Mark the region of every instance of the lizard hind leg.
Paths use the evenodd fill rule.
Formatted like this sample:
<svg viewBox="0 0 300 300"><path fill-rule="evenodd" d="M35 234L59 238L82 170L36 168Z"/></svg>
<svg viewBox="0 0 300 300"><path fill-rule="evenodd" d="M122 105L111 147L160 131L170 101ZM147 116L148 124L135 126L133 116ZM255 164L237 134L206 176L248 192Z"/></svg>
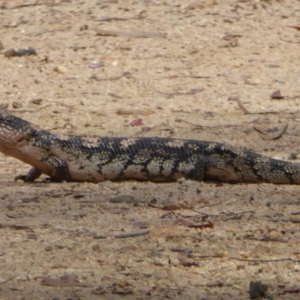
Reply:
<svg viewBox="0 0 300 300"><path fill-rule="evenodd" d="M183 176L184 177L188 179L196 180L197 181L201 181L205 180L205 172L206 164L205 160L201 157L194 157L190 160L189 160L179 163L175 171L176 174L176 170L180 175L179 178Z"/></svg>
<svg viewBox="0 0 300 300"><path fill-rule="evenodd" d="M225 160L218 157L210 157L207 163L206 164L204 176L204 180L210 180L224 182L230 182L232 183L237 182L241 182L241 178L237 172L236 171L234 167L230 162Z"/></svg>

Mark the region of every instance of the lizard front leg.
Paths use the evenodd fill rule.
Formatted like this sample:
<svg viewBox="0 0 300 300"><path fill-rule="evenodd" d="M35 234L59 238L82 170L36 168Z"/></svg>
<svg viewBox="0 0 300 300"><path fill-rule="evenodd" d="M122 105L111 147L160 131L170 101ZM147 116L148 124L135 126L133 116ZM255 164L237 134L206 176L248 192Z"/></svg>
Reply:
<svg viewBox="0 0 300 300"><path fill-rule="evenodd" d="M70 182L71 178L69 174L69 171L67 162L61 159L51 155L41 159L40 162L43 167L44 168L37 168L35 167L31 168L27 175L19 175L15 177L15 180L22 180L25 182L32 182L34 181L43 174L45 174L49 175L49 178L51 182L61 182L65 180ZM47 172L43 171L43 169L48 171Z"/></svg>
<svg viewBox="0 0 300 300"><path fill-rule="evenodd" d="M42 171L38 169L33 167L29 171L26 175L19 175L14 178L15 181L19 180L23 180L25 182L32 182L34 181L42 175L43 173Z"/></svg>

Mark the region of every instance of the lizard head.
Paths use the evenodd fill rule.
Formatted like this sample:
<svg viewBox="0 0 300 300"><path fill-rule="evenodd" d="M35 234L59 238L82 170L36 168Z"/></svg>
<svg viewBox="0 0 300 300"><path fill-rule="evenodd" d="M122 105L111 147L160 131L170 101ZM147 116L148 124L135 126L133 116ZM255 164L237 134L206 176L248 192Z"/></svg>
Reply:
<svg viewBox="0 0 300 300"><path fill-rule="evenodd" d="M47 157L51 143L51 134L46 131L38 130L34 125L22 119L12 115L8 112L0 110L0 152L1 152L7 155L18 159L33 166L39 172L33 176L35 176L41 172L52 176L54 171L53 168L44 162L44 157Z"/></svg>
<svg viewBox="0 0 300 300"><path fill-rule="evenodd" d="M4 148L17 147L22 146L23 141L28 141L30 137L30 133L32 132L32 125L28 122L17 117L12 115L5 111L0 111L0 151L7 153Z"/></svg>

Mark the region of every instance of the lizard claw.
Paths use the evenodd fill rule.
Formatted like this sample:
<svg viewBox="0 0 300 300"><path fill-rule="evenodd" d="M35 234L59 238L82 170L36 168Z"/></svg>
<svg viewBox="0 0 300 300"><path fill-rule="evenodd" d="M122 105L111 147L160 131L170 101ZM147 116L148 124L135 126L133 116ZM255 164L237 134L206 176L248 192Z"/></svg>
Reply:
<svg viewBox="0 0 300 300"><path fill-rule="evenodd" d="M32 179L28 177L28 173L27 175L19 175L14 178L14 181L22 180L24 182L33 182L33 181Z"/></svg>

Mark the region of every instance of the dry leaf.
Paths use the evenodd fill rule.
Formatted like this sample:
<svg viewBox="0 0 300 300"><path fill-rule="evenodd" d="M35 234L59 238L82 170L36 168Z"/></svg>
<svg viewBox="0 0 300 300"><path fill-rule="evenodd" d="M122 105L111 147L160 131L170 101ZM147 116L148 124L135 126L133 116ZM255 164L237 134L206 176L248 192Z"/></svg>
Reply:
<svg viewBox="0 0 300 300"><path fill-rule="evenodd" d="M141 118L140 118L133 120L130 124L130 126L139 126L144 125Z"/></svg>
<svg viewBox="0 0 300 300"><path fill-rule="evenodd" d="M142 132L147 132L151 130L151 127L149 126L143 126L142 128Z"/></svg>
<svg viewBox="0 0 300 300"><path fill-rule="evenodd" d="M280 100L285 98L286 97L282 96L280 90L278 90L274 92L271 94L271 99Z"/></svg>

